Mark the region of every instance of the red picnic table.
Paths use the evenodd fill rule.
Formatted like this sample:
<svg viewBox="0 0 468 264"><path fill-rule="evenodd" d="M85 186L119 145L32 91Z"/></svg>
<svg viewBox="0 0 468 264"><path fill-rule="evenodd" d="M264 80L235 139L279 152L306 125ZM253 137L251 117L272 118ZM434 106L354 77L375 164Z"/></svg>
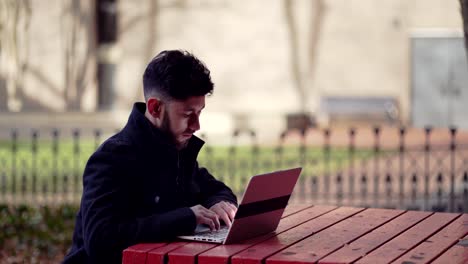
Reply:
<svg viewBox="0 0 468 264"><path fill-rule="evenodd" d="M468 263L468 214L409 211L388 209L324 206L289 205L284 213L276 232L260 236L237 244L221 245L207 243L176 241L165 243L152 243L138 244L125 249L123 253L123 264L133 263L208 264L226 263L239 264L264 263L268 264L289 263L402 263L410 264L417 263L445 263L449 264Z"/></svg>

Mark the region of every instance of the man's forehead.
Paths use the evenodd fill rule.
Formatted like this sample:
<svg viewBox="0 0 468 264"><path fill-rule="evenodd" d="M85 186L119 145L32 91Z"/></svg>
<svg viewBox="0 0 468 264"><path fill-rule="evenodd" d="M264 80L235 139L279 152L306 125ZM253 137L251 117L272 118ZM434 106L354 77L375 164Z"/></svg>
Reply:
<svg viewBox="0 0 468 264"><path fill-rule="evenodd" d="M176 109L184 111L197 111L201 110L206 107L205 106L205 100L204 96L202 97L192 97L186 100L183 100L173 101L173 105Z"/></svg>
<svg viewBox="0 0 468 264"><path fill-rule="evenodd" d="M205 108L205 107L204 103L203 105L185 105L183 108L184 111L197 111L201 110Z"/></svg>

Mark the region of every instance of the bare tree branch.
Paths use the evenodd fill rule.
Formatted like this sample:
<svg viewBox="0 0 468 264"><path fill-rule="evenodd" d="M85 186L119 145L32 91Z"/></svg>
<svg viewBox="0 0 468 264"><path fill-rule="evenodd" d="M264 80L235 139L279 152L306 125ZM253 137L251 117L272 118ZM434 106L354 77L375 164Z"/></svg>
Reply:
<svg viewBox="0 0 468 264"><path fill-rule="evenodd" d="M297 30L297 26L295 23L295 15L293 11L293 4L296 3L292 0L284 0L284 4L286 23L288 30L290 42L290 51L292 72L293 78L299 99L300 111L304 113L307 112L308 102L309 98L308 91L311 87L313 78L315 74L317 65L316 63L318 51L318 45L320 38L324 15L324 5L323 0L313 0L310 2L311 8L310 16L311 22L309 26L308 38L302 38L302 41L306 41L306 46L307 65L301 65L300 55L300 44L299 42L301 39Z"/></svg>
<svg viewBox="0 0 468 264"><path fill-rule="evenodd" d="M63 96L67 110L80 110L83 98L84 90L94 77L91 65L91 60L95 53L93 30L93 24L90 13L91 4L88 2L84 2L77 0L70 0L68 4L64 3L65 7L62 20L64 22L62 34L65 44L64 49L65 79L64 83L65 89Z"/></svg>
<svg viewBox="0 0 468 264"><path fill-rule="evenodd" d="M23 86L24 74L27 67L28 52L29 36L28 32L31 15L31 5L29 0L5 0L0 2L0 74L4 79L2 82L5 87L0 87L0 89L5 89L7 97L7 109L14 111L20 111L22 107L22 102L20 96L20 90Z"/></svg>
<svg viewBox="0 0 468 264"><path fill-rule="evenodd" d="M460 0L461 12L463 23L464 35L465 45L465 49L467 58L468 60L468 0Z"/></svg>
<svg viewBox="0 0 468 264"><path fill-rule="evenodd" d="M306 92L302 82L301 73L301 69L300 64L299 57L298 36L294 20L294 15L292 6L293 2L292 0L284 0L284 7L285 11L286 23L288 29L290 44L290 49L291 63L293 78L297 92L299 100L300 111L305 113L306 103Z"/></svg>
<svg viewBox="0 0 468 264"><path fill-rule="evenodd" d="M309 36L310 36L309 45L309 68L308 72L310 77L315 77L315 71L317 64L316 62L318 53L318 45L321 35L321 30L323 22L324 14L325 7L324 6L323 0L314 0L312 6L312 19L310 27L310 31ZM308 80L310 81L313 79L311 78Z"/></svg>

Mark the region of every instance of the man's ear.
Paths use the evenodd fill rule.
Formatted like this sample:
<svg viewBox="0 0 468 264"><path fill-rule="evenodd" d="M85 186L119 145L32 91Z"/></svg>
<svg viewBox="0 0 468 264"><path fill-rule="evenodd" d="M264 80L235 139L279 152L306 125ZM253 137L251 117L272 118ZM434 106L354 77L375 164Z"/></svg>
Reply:
<svg viewBox="0 0 468 264"><path fill-rule="evenodd" d="M160 99L153 97L152 97L148 99L147 104L147 108L149 113L152 117L157 119L160 118L161 118L162 110L162 102Z"/></svg>

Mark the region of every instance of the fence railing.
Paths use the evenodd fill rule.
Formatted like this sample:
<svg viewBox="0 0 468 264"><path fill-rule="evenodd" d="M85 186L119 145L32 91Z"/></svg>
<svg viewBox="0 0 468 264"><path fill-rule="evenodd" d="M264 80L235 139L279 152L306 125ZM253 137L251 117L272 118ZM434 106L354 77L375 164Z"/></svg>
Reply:
<svg viewBox="0 0 468 264"><path fill-rule="evenodd" d="M227 184L240 196L248 180L252 175L292 167L301 166L303 170L293 195L291 202L310 202L318 204L329 204L459 212L468 212L468 137L465 132L452 128L446 130L393 128L374 127L357 129L312 129L305 131L289 131L280 135L277 143L259 144L255 131L233 132L230 146L213 146L208 143L199 155L199 162ZM102 140L115 131L83 131L79 130L65 131L55 129L51 131L32 131L28 132L12 130L9 140L0 141L0 203L31 203L46 204L79 202L82 190L82 174L86 161Z"/></svg>

